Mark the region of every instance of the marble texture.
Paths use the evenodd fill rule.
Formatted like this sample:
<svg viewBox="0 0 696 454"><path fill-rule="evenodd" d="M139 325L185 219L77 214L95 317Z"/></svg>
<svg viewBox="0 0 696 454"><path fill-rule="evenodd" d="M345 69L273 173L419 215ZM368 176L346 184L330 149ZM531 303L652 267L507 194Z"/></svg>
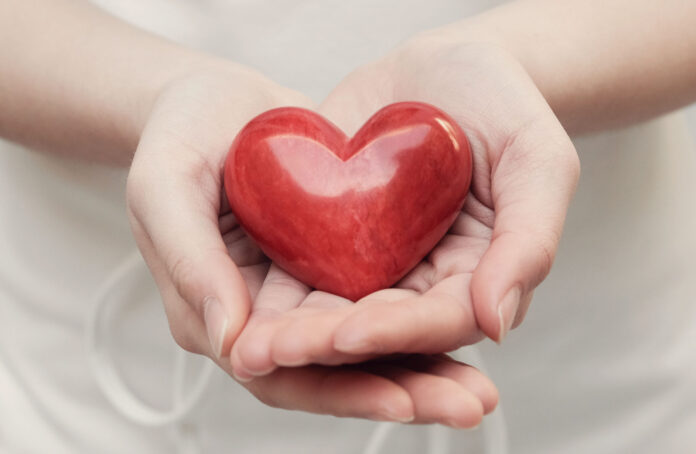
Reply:
<svg viewBox="0 0 696 454"><path fill-rule="evenodd" d="M332 123L312 111L291 107L278 108L259 115L241 130L230 149L224 169L225 189L233 211L244 229L273 261L294 276L312 287L356 300L373 291L393 285L420 261L445 234L461 209L471 181L472 159L469 143L464 133L450 117L435 107L421 103L403 102L387 106L372 116L351 140Z"/></svg>

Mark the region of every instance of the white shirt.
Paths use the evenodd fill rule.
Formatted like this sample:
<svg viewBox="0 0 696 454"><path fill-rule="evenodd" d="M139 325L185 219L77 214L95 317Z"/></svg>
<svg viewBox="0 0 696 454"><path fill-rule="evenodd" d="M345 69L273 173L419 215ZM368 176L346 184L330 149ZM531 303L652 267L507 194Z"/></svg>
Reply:
<svg viewBox="0 0 696 454"><path fill-rule="evenodd" d="M510 450L514 454L559 453L681 453L696 450L696 328L696 203L696 153L680 113L633 127L575 141L584 168L554 269L539 289L524 325L510 334L502 348L488 341L479 346L485 367L500 388ZM87 316L96 291L134 248L126 218L124 198L125 172L31 151L0 142L0 453L169 453L186 448L171 429L142 427L117 412L103 395L89 366L84 336ZM380 56L409 35L468 16L496 3L489 1L346 1L100 0L99 4L127 20L178 41L250 65L280 83L304 92L319 102L351 69ZM206 453L355 453L361 451L375 423L267 409L221 371L216 371L203 401L186 420L185 428ZM111 316L110 350L128 385L145 401L165 409L170 404L174 345L149 274L144 268L120 290L123 303ZM401 426L389 439L384 453L423 453L426 447L425 427ZM481 453L482 432L454 433L452 453ZM193 376L204 360L192 357L189 369Z"/></svg>

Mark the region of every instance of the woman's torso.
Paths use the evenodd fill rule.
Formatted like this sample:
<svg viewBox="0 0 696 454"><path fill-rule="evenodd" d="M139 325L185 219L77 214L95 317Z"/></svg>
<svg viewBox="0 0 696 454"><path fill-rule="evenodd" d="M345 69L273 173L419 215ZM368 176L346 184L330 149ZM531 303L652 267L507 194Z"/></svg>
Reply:
<svg viewBox="0 0 696 454"><path fill-rule="evenodd" d="M696 279L689 279L696 267L696 212L694 208L696 153L681 115L673 115L631 128L576 140L584 171L553 272L538 292L526 321L500 348L487 341L480 346L486 368L500 388L512 453L685 452L696 445L696 436L688 428L696 426L696 318ZM102 396L89 367L84 342L85 318L95 291L134 247L127 224L123 191L126 172L35 153L4 143L0 145L0 419L0 444L12 452L172 452L178 441L170 430L141 427L118 414ZM234 1L150 0L146 2L101 0L97 3L127 20L181 42L250 65L280 83L304 92L319 102L341 78L357 66L380 56L400 41L418 31L450 22L500 2L334 1ZM267 409L225 375L217 371L203 404L190 416L188 427L207 452L264 453L359 453L375 424ZM168 405L174 347L152 285L144 276L139 300L125 305L114 329L113 352L128 383L154 405ZM386 452L425 452L424 428L406 426L396 429ZM481 432L457 433L453 452L480 452Z"/></svg>

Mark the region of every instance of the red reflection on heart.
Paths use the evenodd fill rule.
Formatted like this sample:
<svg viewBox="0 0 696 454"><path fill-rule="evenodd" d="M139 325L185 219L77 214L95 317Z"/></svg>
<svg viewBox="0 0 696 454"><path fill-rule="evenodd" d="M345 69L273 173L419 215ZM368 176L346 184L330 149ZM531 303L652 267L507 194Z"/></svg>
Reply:
<svg viewBox="0 0 696 454"><path fill-rule="evenodd" d="M290 107L274 109L257 116L242 129L232 145L225 164L224 181L229 202L241 225L270 259L295 277L313 287L354 300L374 291L393 285L420 261L444 235L461 209L471 181L472 161L470 146L464 133L450 117L435 107L422 103L404 102L389 105L373 115L351 140L334 125L316 113L305 109Z"/></svg>

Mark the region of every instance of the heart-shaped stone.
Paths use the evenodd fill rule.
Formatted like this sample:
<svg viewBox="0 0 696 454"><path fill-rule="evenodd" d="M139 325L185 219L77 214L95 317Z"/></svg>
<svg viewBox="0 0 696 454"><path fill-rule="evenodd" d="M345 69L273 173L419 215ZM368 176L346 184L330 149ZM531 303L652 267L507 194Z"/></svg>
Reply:
<svg viewBox="0 0 696 454"><path fill-rule="evenodd" d="M423 103L403 102L386 106L371 117L350 141L339 128L316 113L302 108L286 107L267 111L250 121L239 133L230 149L224 169L224 182L230 205L241 225L267 256L293 276L312 287L348 298L354 301L374 291L391 286L422 260L445 234L461 209L471 181L472 157L468 140L455 121L439 109Z"/></svg>

